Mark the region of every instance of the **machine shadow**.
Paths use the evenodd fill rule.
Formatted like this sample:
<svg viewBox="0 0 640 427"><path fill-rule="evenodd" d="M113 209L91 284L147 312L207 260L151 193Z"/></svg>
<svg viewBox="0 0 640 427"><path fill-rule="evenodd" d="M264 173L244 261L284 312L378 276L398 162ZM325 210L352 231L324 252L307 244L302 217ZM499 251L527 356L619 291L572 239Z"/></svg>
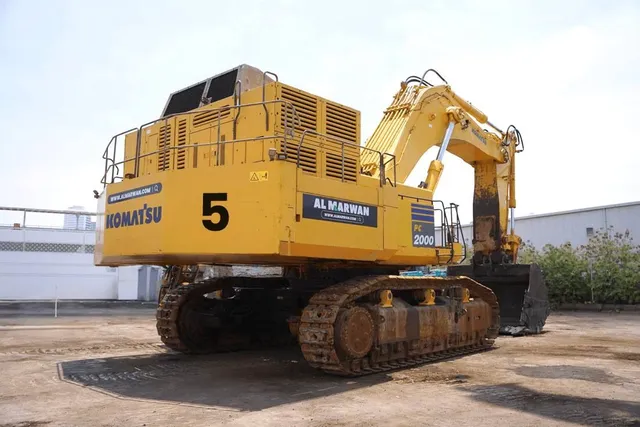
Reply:
<svg viewBox="0 0 640 427"><path fill-rule="evenodd" d="M517 384L499 384L501 385L477 386L462 386L461 389L471 394L471 398L477 401L533 414L554 420L590 426L613 426L640 427L640 404L637 402L617 400L581 397L547 393L536 391Z"/></svg>
<svg viewBox="0 0 640 427"><path fill-rule="evenodd" d="M520 366L511 370L518 375L534 378L557 379L566 379L579 380L605 384L625 384L625 378L612 374L603 369L583 366L565 365L542 365L540 366Z"/></svg>
<svg viewBox="0 0 640 427"><path fill-rule="evenodd" d="M171 352L120 357L98 358L60 362L58 366L58 373L61 380L93 389L119 398L152 400L199 406L207 406L238 411L256 411L276 406L340 393L388 381L389 377L381 373L357 378L346 378L329 375L309 367L297 347L288 347L259 351L252 351L201 356L191 356Z"/></svg>

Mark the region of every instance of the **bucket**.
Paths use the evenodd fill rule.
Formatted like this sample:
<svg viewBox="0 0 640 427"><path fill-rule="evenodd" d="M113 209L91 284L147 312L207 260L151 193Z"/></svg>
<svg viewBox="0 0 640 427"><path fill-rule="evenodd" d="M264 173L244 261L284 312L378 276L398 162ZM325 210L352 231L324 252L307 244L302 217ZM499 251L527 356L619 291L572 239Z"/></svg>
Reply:
<svg viewBox="0 0 640 427"><path fill-rule="evenodd" d="M502 264L498 265L463 265L447 266L447 276L466 276L491 289L497 298L500 309L501 323L500 333L514 335L537 334L541 333L550 312L550 307L548 299L548 292L541 269L538 264Z"/></svg>

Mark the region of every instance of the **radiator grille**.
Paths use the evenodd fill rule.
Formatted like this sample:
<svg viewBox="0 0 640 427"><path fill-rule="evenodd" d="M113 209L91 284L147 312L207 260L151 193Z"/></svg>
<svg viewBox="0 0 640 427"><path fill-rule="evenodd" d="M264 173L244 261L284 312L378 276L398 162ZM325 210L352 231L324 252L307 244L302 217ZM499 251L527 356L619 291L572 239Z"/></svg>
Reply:
<svg viewBox="0 0 640 427"><path fill-rule="evenodd" d="M344 157L340 148L336 150L327 151L325 157L325 171L327 177L329 177L343 180L347 182L357 182L358 149L356 147L345 145L344 148Z"/></svg>
<svg viewBox="0 0 640 427"><path fill-rule="evenodd" d="M291 131L295 131L296 141L288 140L287 145L285 150L284 140L281 143L281 151L286 153L287 157L287 161L299 164L300 168L307 172L316 173L317 169L317 148L313 142L316 138L314 134L307 134L300 149L300 157L298 160L298 149L301 136L305 130L317 131L317 99L312 96L294 91L282 86L281 98L295 107L295 116L290 105L285 103L280 104L281 106L280 125L284 132L287 132L287 137L292 137Z"/></svg>
<svg viewBox="0 0 640 427"><path fill-rule="evenodd" d="M281 118L280 118L282 129L289 129L293 128L297 132L301 133L306 130L317 130L317 99L312 96L294 91L282 86L282 91L281 96L283 100L288 102L294 106L297 114L297 118L294 114L289 104L281 103ZM299 117L300 122L297 121Z"/></svg>
<svg viewBox="0 0 640 427"><path fill-rule="evenodd" d="M357 113L354 111L333 103L327 101L326 108L326 131L327 135L335 137L356 144L358 143L357 126Z"/></svg>
<svg viewBox="0 0 640 427"><path fill-rule="evenodd" d="M158 171L163 171L169 169L170 156L171 134L171 126L172 125L168 124L160 127L158 137L158 161L157 163L158 167Z"/></svg>
<svg viewBox="0 0 640 427"><path fill-rule="evenodd" d="M178 122L177 139L177 154L176 169L184 169L186 165L186 156L187 150L184 146L186 145L187 139L186 137L187 133L187 123L186 119L183 119Z"/></svg>
<svg viewBox="0 0 640 427"><path fill-rule="evenodd" d="M302 170L312 173L316 173L317 169L316 163L317 161L317 155L316 151L317 147L309 144L309 140L305 139L305 142L300 149L299 164L298 161L298 151L299 145L294 141L288 140L285 148L284 141L281 141L280 146L281 152L286 153L288 162L297 163Z"/></svg>
<svg viewBox="0 0 640 427"><path fill-rule="evenodd" d="M216 126L218 121L221 121L230 116L230 106L225 106L220 109L218 109L207 111L194 115L193 123L193 127L200 127L212 123Z"/></svg>

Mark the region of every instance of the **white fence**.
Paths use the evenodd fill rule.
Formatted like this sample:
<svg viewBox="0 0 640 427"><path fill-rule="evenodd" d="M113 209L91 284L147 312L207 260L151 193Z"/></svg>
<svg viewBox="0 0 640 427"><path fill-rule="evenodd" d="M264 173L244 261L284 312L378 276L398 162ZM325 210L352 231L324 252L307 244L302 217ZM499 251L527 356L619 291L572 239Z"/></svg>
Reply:
<svg viewBox="0 0 640 427"><path fill-rule="evenodd" d="M155 300L157 293L157 282L159 275L159 267L98 267L93 264L93 253L95 241L94 213L87 212L50 210L0 207L0 300L104 299L135 300Z"/></svg>

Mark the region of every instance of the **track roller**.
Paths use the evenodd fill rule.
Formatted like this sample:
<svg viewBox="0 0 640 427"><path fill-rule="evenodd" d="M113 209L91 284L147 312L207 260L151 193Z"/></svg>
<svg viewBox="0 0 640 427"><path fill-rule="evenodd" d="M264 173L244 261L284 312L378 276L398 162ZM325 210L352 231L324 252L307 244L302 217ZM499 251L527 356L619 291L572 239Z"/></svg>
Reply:
<svg viewBox="0 0 640 427"><path fill-rule="evenodd" d="M414 296L419 303L418 305L423 306L428 306L435 305L435 297L436 295L434 289L420 289L415 291L414 292Z"/></svg>
<svg viewBox="0 0 640 427"><path fill-rule="evenodd" d="M448 278L398 276L366 276L348 280L320 291L311 298L310 303L303 311L298 328L298 337L304 357L310 365L332 374L354 376L383 371L485 350L492 346L499 329L499 310L495 296L489 289L466 277Z"/></svg>

